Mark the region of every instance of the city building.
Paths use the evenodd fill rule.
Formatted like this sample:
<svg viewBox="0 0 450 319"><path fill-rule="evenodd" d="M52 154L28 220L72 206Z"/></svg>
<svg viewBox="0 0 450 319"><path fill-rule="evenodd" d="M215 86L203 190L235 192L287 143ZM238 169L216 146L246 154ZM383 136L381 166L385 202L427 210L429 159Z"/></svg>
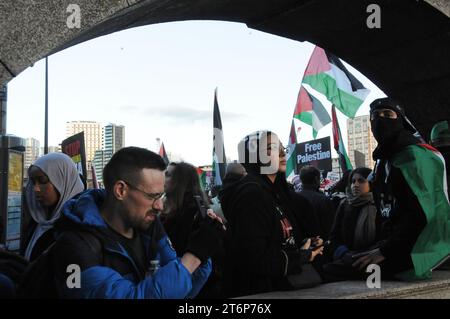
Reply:
<svg viewBox="0 0 450 319"><path fill-rule="evenodd" d="M112 155L111 151L99 150L97 150L94 156L93 165L95 172L96 177L99 184L99 186L103 186L103 170L105 166L108 162L112 156Z"/></svg>
<svg viewBox="0 0 450 319"><path fill-rule="evenodd" d="M61 152L61 146L60 144L57 146L48 146L48 153ZM44 153L44 147L42 147L41 146L40 151L41 156L44 155L45 151Z"/></svg>
<svg viewBox="0 0 450 319"><path fill-rule="evenodd" d="M361 152L364 157L362 161L361 156L361 154L357 154L357 159L361 159L361 160L357 162L363 162L365 166L372 169L374 166L374 162L372 159L372 152L377 147L377 143L371 132L370 120L369 115L364 115L347 120L348 146L348 155L354 169L362 164L356 165L355 155L355 151Z"/></svg>
<svg viewBox="0 0 450 319"><path fill-rule="evenodd" d="M86 159L88 167L90 167L90 164L94 158L96 150L102 150L102 141L103 129L101 124L97 122L93 121L72 121L70 122L66 122L66 137L69 137L78 133L84 132Z"/></svg>
<svg viewBox="0 0 450 319"><path fill-rule="evenodd" d="M98 149L94 152L93 165L95 172L95 174L100 187L103 185L102 173L105 166L111 158L113 154L125 146L125 126L110 123L104 127L103 132L103 145L102 149Z"/></svg>
<svg viewBox="0 0 450 319"><path fill-rule="evenodd" d="M25 151L24 158L24 177L27 177L28 168L30 167L35 160L39 157L41 153L40 148L40 141L34 138L27 138L26 141Z"/></svg>
<svg viewBox="0 0 450 319"><path fill-rule="evenodd" d="M113 154L125 146L125 127L122 125L118 125L110 123L104 127L103 142L103 150L110 152Z"/></svg>

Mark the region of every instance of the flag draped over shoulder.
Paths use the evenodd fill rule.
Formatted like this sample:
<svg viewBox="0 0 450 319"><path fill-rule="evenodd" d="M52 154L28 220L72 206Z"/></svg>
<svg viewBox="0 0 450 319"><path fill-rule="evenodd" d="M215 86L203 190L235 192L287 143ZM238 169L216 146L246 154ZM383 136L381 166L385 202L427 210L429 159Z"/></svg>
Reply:
<svg viewBox="0 0 450 319"><path fill-rule="evenodd" d="M288 179L292 179L295 174L295 168L296 160L295 149L297 141L294 119L292 119L292 123L290 132L289 136L288 151L287 157L286 172L286 178Z"/></svg>
<svg viewBox="0 0 450 319"><path fill-rule="evenodd" d="M304 75L302 82L307 84L317 91L325 95L329 101L333 103L342 113L351 118L354 118L357 111L367 96L371 91L367 89L348 71L339 58L321 48L316 46L312 54Z"/></svg>
<svg viewBox="0 0 450 319"><path fill-rule="evenodd" d="M448 256L450 255L450 206L447 193L447 186L445 166L445 161L440 153L430 145L424 144L410 145L395 155L393 159L393 165L401 170L403 176L411 189L416 196L426 216L427 223L418 238L411 253L411 257L414 265L414 269L400 274L399 277L406 280L417 279L425 279L431 277L431 270L435 267Z"/></svg>
<svg viewBox="0 0 450 319"><path fill-rule="evenodd" d="M163 143L162 142L159 150L159 154L163 159L167 166L168 163L169 165L169 160Z"/></svg>
<svg viewBox="0 0 450 319"><path fill-rule="evenodd" d="M313 130L313 134L314 140L317 136L317 134L320 129L331 122L330 116L320 101L311 94L301 85L299 92L295 109L293 117L296 118L305 123L312 126Z"/></svg>
<svg viewBox="0 0 450 319"><path fill-rule="evenodd" d="M213 163L212 167L213 171L214 185L218 186L222 185L222 182L224 178L226 169L226 158L225 153L223 133L222 128L222 123L218 104L217 97L217 89L215 90L214 99L213 124L214 135L213 138Z"/></svg>
<svg viewBox="0 0 450 319"><path fill-rule="evenodd" d="M332 109L332 127L333 135L334 147L339 156L339 163L342 170L344 172L352 169L352 166L350 161L347 155L340 131L339 125L336 114L335 107L333 104Z"/></svg>

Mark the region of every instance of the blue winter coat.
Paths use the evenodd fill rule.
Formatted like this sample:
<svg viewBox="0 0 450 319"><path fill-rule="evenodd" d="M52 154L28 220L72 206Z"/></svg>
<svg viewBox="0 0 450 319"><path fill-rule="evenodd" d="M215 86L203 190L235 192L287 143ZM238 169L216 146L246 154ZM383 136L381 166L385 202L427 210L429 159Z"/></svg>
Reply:
<svg viewBox="0 0 450 319"><path fill-rule="evenodd" d="M206 281L211 271L211 264L210 260L199 268L191 275L178 258L158 218L146 233L140 233L147 255L147 260L159 260L160 268L152 275L143 276L139 271L134 261L120 243L111 233L100 213L99 209L105 198L105 191L96 189L87 191L68 201L64 206L62 217L56 226L58 238L52 252L53 266L56 274L55 283L60 297L67 298L98 298L141 299L152 298L173 299L192 298L198 293ZM76 274L77 266L80 270L80 281L78 286Z"/></svg>

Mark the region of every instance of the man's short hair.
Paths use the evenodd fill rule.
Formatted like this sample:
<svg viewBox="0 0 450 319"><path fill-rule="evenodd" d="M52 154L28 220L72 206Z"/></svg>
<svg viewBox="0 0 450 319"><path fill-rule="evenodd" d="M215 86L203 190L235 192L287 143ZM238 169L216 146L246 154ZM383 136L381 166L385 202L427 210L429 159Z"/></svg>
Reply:
<svg viewBox="0 0 450 319"><path fill-rule="evenodd" d="M141 171L146 168L151 169L156 169L162 171L166 170L166 165L163 159L157 154L144 148L134 147L126 147L121 149L114 154L106 165L103 171L103 180L107 193L111 192L115 183L119 180L124 180L134 185L138 185L140 182Z"/></svg>
<svg viewBox="0 0 450 319"><path fill-rule="evenodd" d="M303 185L314 185L319 181L320 184L320 172L316 167L312 166L305 166L301 168L300 173L300 179Z"/></svg>

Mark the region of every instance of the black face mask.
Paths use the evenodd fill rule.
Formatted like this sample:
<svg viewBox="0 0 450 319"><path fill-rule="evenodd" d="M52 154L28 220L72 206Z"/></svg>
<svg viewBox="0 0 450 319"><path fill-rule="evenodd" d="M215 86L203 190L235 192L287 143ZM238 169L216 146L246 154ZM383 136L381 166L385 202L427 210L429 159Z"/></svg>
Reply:
<svg viewBox="0 0 450 319"><path fill-rule="evenodd" d="M371 121L371 126L372 132L375 138L379 144L382 144L392 140L399 135L404 128L401 118L394 119L375 117L375 119Z"/></svg>

